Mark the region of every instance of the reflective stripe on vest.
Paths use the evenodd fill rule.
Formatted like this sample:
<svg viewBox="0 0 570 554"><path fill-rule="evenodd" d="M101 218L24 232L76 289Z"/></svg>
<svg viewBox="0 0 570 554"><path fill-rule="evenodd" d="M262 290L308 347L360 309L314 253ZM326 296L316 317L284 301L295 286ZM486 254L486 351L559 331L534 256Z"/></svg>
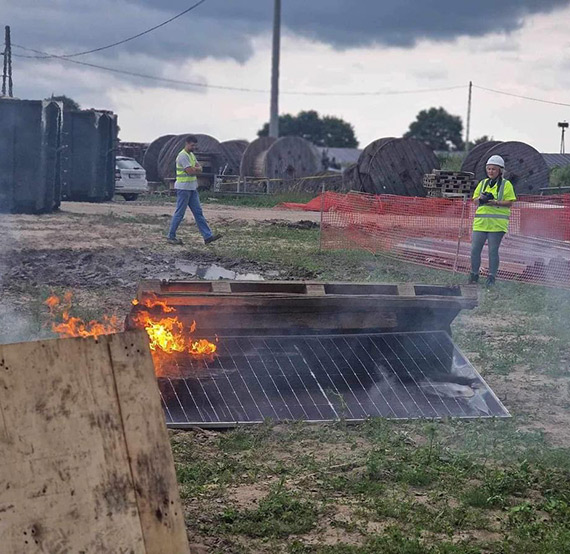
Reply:
<svg viewBox="0 0 570 554"><path fill-rule="evenodd" d="M509 220L510 216L509 215L493 214L476 214L475 217L480 218L485 218L504 219Z"/></svg>
<svg viewBox="0 0 570 554"><path fill-rule="evenodd" d="M176 181L179 183L187 183L196 181L197 177L194 175L188 175L185 171L183 167L178 164L178 161L176 161ZM191 166L193 167L196 163L196 158L192 152L188 152L184 149L178 154L177 159L183 153L187 155Z"/></svg>

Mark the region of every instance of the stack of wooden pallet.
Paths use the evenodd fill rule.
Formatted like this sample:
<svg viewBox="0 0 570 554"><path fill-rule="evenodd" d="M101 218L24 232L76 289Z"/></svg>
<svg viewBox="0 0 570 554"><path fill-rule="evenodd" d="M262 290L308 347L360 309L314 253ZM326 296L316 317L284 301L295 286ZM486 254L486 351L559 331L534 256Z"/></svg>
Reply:
<svg viewBox="0 0 570 554"><path fill-rule="evenodd" d="M424 175L423 183L427 197L468 197L473 193L476 184L473 173L460 171L434 170L432 173Z"/></svg>

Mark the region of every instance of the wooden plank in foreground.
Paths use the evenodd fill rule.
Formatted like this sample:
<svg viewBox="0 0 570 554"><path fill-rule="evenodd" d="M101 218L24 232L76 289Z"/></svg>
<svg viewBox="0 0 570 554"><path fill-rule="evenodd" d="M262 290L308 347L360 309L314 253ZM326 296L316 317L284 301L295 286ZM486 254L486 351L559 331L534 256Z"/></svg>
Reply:
<svg viewBox="0 0 570 554"><path fill-rule="evenodd" d="M0 498L0 534L3 552L15 553L56 552L175 554L189 552L170 447L146 334L139 330L93 339L63 339L0 346Z"/></svg>

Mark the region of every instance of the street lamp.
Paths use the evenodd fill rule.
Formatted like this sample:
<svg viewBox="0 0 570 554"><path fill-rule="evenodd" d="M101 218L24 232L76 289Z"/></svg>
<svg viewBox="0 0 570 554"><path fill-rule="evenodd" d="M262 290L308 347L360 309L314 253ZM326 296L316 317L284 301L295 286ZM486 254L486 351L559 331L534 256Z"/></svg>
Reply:
<svg viewBox="0 0 570 554"><path fill-rule="evenodd" d="M561 128L561 138L560 149L560 153L563 154L565 153L565 132L568 127L569 127L569 123L566 121L562 121L564 122L558 122L558 127Z"/></svg>

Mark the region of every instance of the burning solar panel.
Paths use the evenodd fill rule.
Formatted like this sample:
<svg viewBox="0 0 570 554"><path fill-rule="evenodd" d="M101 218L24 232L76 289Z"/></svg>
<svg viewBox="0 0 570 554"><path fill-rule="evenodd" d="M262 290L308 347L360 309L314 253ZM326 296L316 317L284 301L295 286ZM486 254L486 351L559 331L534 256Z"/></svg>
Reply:
<svg viewBox="0 0 570 554"><path fill-rule="evenodd" d="M159 386L168 427L179 428L194 426L226 427L242 423L259 423L269 419L274 421L303 420L314 422L359 421L372 417L384 417L392 419L509 417L509 413L471 364L454 345L449 335L443 331L396 333L220 337L216 356L208 358L184 357L184 366L159 378Z"/></svg>

